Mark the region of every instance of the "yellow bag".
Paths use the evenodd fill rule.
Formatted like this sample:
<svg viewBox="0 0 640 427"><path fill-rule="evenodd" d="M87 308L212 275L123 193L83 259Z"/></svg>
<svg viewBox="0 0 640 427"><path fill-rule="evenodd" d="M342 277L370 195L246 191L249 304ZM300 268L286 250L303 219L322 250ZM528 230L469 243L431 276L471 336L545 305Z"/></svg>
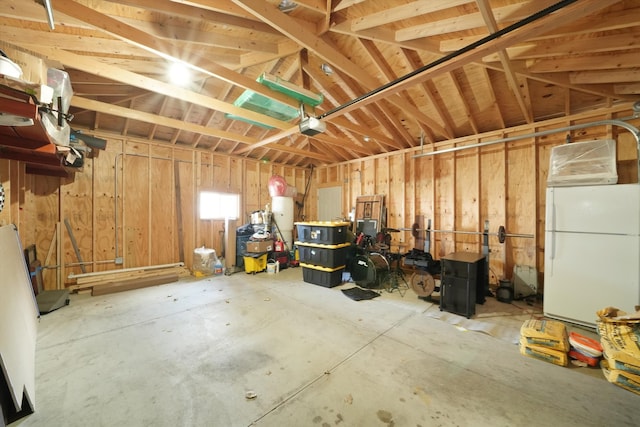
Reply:
<svg viewBox="0 0 640 427"><path fill-rule="evenodd" d="M600 362L601 368L606 379L610 382L625 389L640 395L640 376L635 375L626 371L611 369L608 361L605 359Z"/></svg>
<svg viewBox="0 0 640 427"><path fill-rule="evenodd" d="M625 323L606 321L597 321L596 325L605 356L610 360L609 366L613 369L620 369L611 362L615 360L615 365L625 366L630 368L624 370L640 374L640 326L635 323Z"/></svg>
<svg viewBox="0 0 640 427"><path fill-rule="evenodd" d="M558 321L543 319L544 320L528 319L521 327L521 341L525 340L526 345L530 346L543 347L567 353L570 348L569 340L565 324Z"/></svg>
<svg viewBox="0 0 640 427"><path fill-rule="evenodd" d="M568 356L566 352L552 349L548 347L544 347L532 345L529 345L524 337L521 337L520 342L520 353L523 355L540 360L561 366L568 366Z"/></svg>

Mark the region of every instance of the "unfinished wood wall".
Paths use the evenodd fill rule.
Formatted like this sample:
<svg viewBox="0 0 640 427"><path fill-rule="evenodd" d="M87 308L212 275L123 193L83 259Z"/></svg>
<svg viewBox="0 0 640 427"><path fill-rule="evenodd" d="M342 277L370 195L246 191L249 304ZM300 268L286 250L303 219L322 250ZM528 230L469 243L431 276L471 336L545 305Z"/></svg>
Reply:
<svg viewBox="0 0 640 427"><path fill-rule="evenodd" d="M385 194L389 228L410 228L420 216L424 221L419 224L423 229L430 218L434 229L482 232L485 219L489 221L490 232L495 233L502 224L510 234L532 234L534 238L509 238L501 245L496 237L490 237L491 282L511 277L514 265L535 266L541 276L543 271L545 194L551 148L565 142L568 133L557 133L546 137L527 137L511 142L426 157L414 158L420 148L313 169L287 167L250 160L96 134L108 140L107 149L96 158L86 160L84 168L71 180L24 174L24 166L17 162L0 159L0 176L7 194L6 207L0 214L0 224L16 223L24 246L35 242L40 261L51 268L45 270L46 288L62 286L67 276L81 271L64 222L70 224L88 272L171 263L183 260L190 267L194 248L204 245L222 253L223 221L201 221L197 219L197 193L204 188L242 194L243 223L249 222L250 212L262 209L269 203L268 180L274 174L280 174L303 195L309 178L311 182L302 210L296 205L296 220L317 220L317 187L337 184L343 188L342 212L346 219L358 195ZM602 125L569 133L573 141L603 138L616 138L619 183L638 182L637 147L631 134L618 126ZM492 140L575 124L631 116L631 110L620 107L573 116L570 120L558 119L532 126L524 126L475 138L460 139L437 144L437 149ZM476 235L433 233L430 251L436 259L455 251L482 251L482 238ZM394 252L400 244L403 252L415 247L410 230L392 234ZM116 254L124 259L122 266L114 263ZM640 120L630 121L638 127Z"/></svg>
<svg viewBox="0 0 640 427"><path fill-rule="evenodd" d="M565 142L568 133L572 141L612 138L617 140L617 162L619 183L638 182L637 151L635 140L629 132L618 126L602 125L576 131L559 133L543 137L527 137L514 141L432 156L413 158L417 153L433 151L431 146L329 166L318 170L318 185L343 185L343 215L347 219L349 211L355 207L357 195L385 194L388 227L410 229L419 216L425 220L419 223L420 228L426 228L426 220L431 219L431 229L482 232L485 220L489 220L489 232L496 233L502 224L508 233L533 235L533 238L509 238L501 245L496 237L489 237L491 283L496 284L499 279L512 277L514 265L536 266L542 284L544 248L545 195L551 148ZM464 138L437 144L438 150L519 135L526 135L543 130L607 119L632 116L631 109L612 108L604 112L590 112L564 119L551 120L536 126L523 126L498 133L485 134L478 138ZM482 236L465 234L431 233L431 253L437 259L456 251L482 252ZM423 248L422 243L417 246L409 230L392 234L392 250L408 251L414 247ZM639 121L635 119L632 123L638 126Z"/></svg>
<svg viewBox="0 0 640 427"><path fill-rule="evenodd" d="M252 211L263 209L271 200L267 185L270 177L275 174L285 177L288 184L295 187L302 198L311 169L287 167L279 165L129 139L125 140L108 134L92 133L97 137L107 139L107 148L92 159L87 158L81 172L75 172L74 180L26 174L23 163L0 159L0 178L7 194L6 208L0 214L0 225L12 223L17 225L24 247L35 242L39 261L48 267L44 271L45 289L58 288L69 282L68 275L83 273L71 240L71 234L75 239L86 272L177 263L181 261L191 268L194 248L203 246L214 248L219 255L223 254L224 221L198 220L198 195L201 189L241 194L241 217L237 224L248 223ZM296 207L296 213L311 215L316 204L314 195L308 197L303 210ZM116 258L122 258L122 264L116 263ZM315 183L309 188L315 193ZM68 222L72 233L65 228Z"/></svg>

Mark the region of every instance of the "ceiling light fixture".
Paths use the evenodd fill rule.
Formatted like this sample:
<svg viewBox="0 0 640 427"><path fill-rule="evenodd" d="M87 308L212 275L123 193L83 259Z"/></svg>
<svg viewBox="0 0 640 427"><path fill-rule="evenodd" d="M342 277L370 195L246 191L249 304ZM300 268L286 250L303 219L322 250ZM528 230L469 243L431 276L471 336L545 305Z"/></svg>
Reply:
<svg viewBox="0 0 640 427"><path fill-rule="evenodd" d="M279 10L285 13L287 13L291 11L297 7L298 6L295 2L288 0L283 0L279 3L278 8Z"/></svg>
<svg viewBox="0 0 640 427"><path fill-rule="evenodd" d="M328 76L332 75L334 71L333 70L328 64L324 63L320 67L324 74Z"/></svg>
<svg viewBox="0 0 640 427"><path fill-rule="evenodd" d="M181 86L186 86L190 82L191 78L191 73L188 67L184 63L180 62L172 62L169 67L168 74L169 79L173 84Z"/></svg>

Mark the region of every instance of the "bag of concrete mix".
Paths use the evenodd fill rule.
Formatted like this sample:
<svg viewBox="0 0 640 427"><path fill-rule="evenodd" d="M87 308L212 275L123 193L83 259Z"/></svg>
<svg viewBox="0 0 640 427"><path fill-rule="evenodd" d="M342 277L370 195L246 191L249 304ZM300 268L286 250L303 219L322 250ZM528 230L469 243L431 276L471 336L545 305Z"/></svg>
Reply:
<svg viewBox="0 0 640 427"><path fill-rule="evenodd" d="M545 319L529 319L522 324L521 329L521 342L525 342L527 346L543 347L567 353L570 348L569 340L566 327L562 322Z"/></svg>
<svg viewBox="0 0 640 427"><path fill-rule="evenodd" d="M610 369L619 371L623 371L640 377L640 359L631 359L627 358L623 360L611 356L605 352L604 357Z"/></svg>
<svg viewBox="0 0 640 427"><path fill-rule="evenodd" d="M519 342L520 352L523 355L550 363L561 366L568 366L568 356L567 352L553 349L548 347L532 345L528 343L525 337L521 337Z"/></svg>
<svg viewBox="0 0 640 427"><path fill-rule="evenodd" d="M600 310L596 313L598 317L601 321L618 323L633 324L640 324L640 305L635 307L636 312L629 314L617 308L613 307L606 307Z"/></svg>
<svg viewBox="0 0 640 427"><path fill-rule="evenodd" d="M640 376L624 371L610 368L609 361L605 358L600 363L601 368L606 379L613 384L640 395Z"/></svg>
<svg viewBox="0 0 640 427"><path fill-rule="evenodd" d="M640 373L640 324L637 320L614 308L609 307L598 312L599 319L596 323L597 330L603 348L603 352L607 358L625 366L638 367Z"/></svg>

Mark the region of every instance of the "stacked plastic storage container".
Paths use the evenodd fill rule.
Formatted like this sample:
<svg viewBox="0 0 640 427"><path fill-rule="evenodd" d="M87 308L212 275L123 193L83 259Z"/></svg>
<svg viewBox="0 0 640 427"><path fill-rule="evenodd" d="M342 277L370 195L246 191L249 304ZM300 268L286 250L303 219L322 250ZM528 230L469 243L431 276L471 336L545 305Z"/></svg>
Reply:
<svg viewBox="0 0 640 427"><path fill-rule="evenodd" d="M342 283L342 273L345 268L347 255L350 244L347 240L348 222L333 222L317 221L315 222L295 222L298 238L296 243L299 252L300 264L303 269L303 278L305 282L326 287L333 287Z"/></svg>

